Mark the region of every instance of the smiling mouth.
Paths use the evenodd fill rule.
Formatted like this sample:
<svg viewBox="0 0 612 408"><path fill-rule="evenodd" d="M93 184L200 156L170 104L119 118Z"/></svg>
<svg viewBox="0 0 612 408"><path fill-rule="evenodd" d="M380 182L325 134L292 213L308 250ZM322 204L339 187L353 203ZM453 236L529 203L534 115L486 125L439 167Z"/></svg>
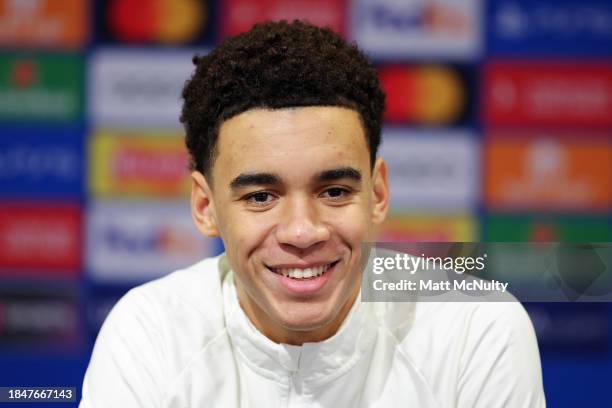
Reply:
<svg viewBox="0 0 612 408"><path fill-rule="evenodd" d="M312 279L321 276L330 269L336 265L340 261L334 261L334 262L324 265L314 267L304 268L276 268L268 267L268 269L275 273L291 279L299 280Z"/></svg>

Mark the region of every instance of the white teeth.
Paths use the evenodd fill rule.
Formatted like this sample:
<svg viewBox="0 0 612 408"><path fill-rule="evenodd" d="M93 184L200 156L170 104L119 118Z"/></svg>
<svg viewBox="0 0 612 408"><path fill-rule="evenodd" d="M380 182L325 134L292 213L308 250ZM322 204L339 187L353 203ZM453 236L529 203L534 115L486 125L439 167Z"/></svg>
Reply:
<svg viewBox="0 0 612 408"><path fill-rule="evenodd" d="M283 276L295 279L302 279L320 276L322 274L332 265L330 264L316 267L302 269L296 268L285 268L275 269L276 273L281 273Z"/></svg>

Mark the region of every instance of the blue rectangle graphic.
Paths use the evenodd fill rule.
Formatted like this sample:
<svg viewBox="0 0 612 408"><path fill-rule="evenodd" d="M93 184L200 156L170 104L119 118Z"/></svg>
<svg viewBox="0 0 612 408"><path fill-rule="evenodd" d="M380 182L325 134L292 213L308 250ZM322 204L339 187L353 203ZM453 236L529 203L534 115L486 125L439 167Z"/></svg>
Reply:
<svg viewBox="0 0 612 408"><path fill-rule="evenodd" d="M83 188L84 160L84 136L81 130L72 128L65 129L57 128L48 129L42 128L2 128L0 140L0 197L7 198L45 198L66 197L77 198L82 194Z"/></svg>
<svg viewBox="0 0 612 408"><path fill-rule="evenodd" d="M487 35L487 49L490 54L516 56L588 56L599 57L612 55L612 2L605 0L547 0L535 2L528 0L492 0L488 5L486 29Z"/></svg>

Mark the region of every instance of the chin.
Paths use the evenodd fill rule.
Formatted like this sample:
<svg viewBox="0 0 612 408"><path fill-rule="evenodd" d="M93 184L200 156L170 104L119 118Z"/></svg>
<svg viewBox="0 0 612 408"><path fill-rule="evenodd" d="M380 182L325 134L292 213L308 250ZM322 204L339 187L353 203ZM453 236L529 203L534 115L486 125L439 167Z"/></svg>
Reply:
<svg viewBox="0 0 612 408"><path fill-rule="evenodd" d="M331 324L335 319L342 305L332 306L327 304L319 305L315 305L304 302L295 302L295 304L286 304L277 315L279 318L278 320L281 326L288 330L295 331L310 331L323 329Z"/></svg>

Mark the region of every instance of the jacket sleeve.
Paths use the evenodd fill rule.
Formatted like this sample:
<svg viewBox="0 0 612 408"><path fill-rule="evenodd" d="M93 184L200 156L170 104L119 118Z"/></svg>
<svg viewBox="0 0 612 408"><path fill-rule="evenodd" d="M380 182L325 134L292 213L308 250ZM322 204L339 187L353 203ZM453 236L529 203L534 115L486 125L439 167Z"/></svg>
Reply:
<svg viewBox="0 0 612 408"><path fill-rule="evenodd" d="M545 398L543 389L540 360L537 342L532 324L520 302L482 303L472 317L469 333L461 359L461 369L459 381L457 408L493 408L497 407L536 408L545 407Z"/></svg>
<svg viewBox="0 0 612 408"><path fill-rule="evenodd" d="M159 332L159 319L153 303L137 290L132 290L117 303L105 321L98 335L84 380L80 408L106 408L110 407L139 408L154 408L159 406L162 396L164 379L163 350L162 337Z"/></svg>

